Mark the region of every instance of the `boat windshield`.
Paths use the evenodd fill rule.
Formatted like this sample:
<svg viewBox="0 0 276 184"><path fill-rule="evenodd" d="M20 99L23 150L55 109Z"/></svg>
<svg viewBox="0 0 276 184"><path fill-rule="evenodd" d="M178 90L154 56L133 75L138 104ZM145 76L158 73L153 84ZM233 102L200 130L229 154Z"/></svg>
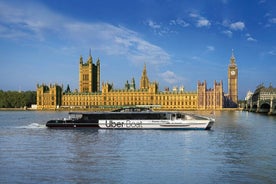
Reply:
<svg viewBox="0 0 276 184"><path fill-rule="evenodd" d="M112 111L114 112L148 112L153 111L149 108L139 107L123 107L125 108L122 108L118 109Z"/></svg>
<svg viewBox="0 0 276 184"><path fill-rule="evenodd" d="M190 120L195 119L193 120L197 119L195 120L201 120L206 119L206 118L199 116L197 116L192 114L178 113L172 113L171 115L171 119L175 120L179 119L186 120Z"/></svg>
<svg viewBox="0 0 276 184"><path fill-rule="evenodd" d="M170 117L171 115L171 119L176 120L177 119L181 119L185 120L186 118L185 114L179 113L171 113Z"/></svg>
<svg viewBox="0 0 276 184"><path fill-rule="evenodd" d="M82 118L82 114L78 113L69 113L69 119L72 120L77 120L81 118Z"/></svg>

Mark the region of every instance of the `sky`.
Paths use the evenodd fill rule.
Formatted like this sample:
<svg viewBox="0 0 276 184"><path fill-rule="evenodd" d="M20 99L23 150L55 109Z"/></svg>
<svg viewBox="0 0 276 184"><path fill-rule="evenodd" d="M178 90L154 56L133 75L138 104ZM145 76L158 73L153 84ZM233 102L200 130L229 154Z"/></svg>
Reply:
<svg viewBox="0 0 276 184"><path fill-rule="evenodd" d="M57 0L0 0L0 90L36 90L37 84L57 84L67 86L68 83L71 89L77 89L79 78L79 60L81 55L86 62L91 52L94 63L99 57L101 64L101 82L113 83L114 89L122 89L127 80L131 81L133 77L138 88L144 64L146 64L148 77L150 81L159 83L159 90L163 91L166 87L170 88L184 86L186 91L197 91L197 82L206 80L208 88L213 88L214 81L223 81L224 92L227 93L227 70L233 50L238 68L238 87L239 99L243 99L249 90L254 91L259 84L263 83L267 87L271 84L276 88L276 1L272 0L192 0L116 0Z"/></svg>

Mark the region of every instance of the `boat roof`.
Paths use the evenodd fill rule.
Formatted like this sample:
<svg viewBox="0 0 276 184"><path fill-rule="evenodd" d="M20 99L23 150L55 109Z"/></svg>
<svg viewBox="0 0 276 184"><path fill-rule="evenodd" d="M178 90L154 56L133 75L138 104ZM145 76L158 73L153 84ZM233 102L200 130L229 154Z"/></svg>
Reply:
<svg viewBox="0 0 276 184"><path fill-rule="evenodd" d="M141 112L137 111L110 111L104 112L106 111L103 111L99 112L69 112L69 114L75 115L73 114L80 115L86 115L101 114L139 114L143 113L148 114L154 114L167 113L171 113L169 112L162 112L158 111L160 112L154 111L139 111Z"/></svg>
<svg viewBox="0 0 276 184"><path fill-rule="evenodd" d="M127 114L138 114L142 113L151 114L183 114L193 116L201 117L206 118L205 116L194 114L182 112L176 111L151 111L153 110L149 107L139 106L124 106L126 107L119 108L112 111L108 111L92 112L74 112L69 112L69 116L70 114L75 115L83 115L108 114L122 114L120 113Z"/></svg>
<svg viewBox="0 0 276 184"><path fill-rule="evenodd" d="M69 114L99 114L114 113L122 112L125 113L134 113L149 112L153 112L151 108L145 107L121 107L123 108L119 108L112 111L108 111L94 112L69 112Z"/></svg>
<svg viewBox="0 0 276 184"><path fill-rule="evenodd" d="M184 113L185 112L171 111L110 111L104 112L106 111L94 112L79 112L75 111L77 112L69 112L69 115L85 115L102 114L142 114L140 113L149 114L184 114L188 115L195 116L194 114Z"/></svg>

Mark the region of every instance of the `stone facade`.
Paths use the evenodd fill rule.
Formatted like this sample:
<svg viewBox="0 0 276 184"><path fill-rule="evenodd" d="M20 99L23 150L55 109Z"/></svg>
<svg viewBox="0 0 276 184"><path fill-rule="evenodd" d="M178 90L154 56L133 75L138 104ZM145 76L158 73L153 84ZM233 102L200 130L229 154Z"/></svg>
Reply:
<svg viewBox="0 0 276 184"><path fill-rule="evenodd" d="M158 89L158 82L149 82L147 76L146 67L145 65L140 82L140 88L138 89L135 88L135 82L134 78L130 84L127 82L125 85L125 89L114 89L112 84L106 83L102 83L102 92L86 93L63 93L62 98L62 102L61 106L64 108L79 108L85 109L101 108L116 108L124 106L132 106L136 105L147 106L151 106L159 109L178 110L197 110L197 92L187 92L183 90L179 91L176 90L172 91L160 92Z"/></svg>
<svg viewBox="0 0 276 184"><path fill-rule="evenodd" d="M83 62L83 60L82 56L80 57L79 68L79 91L80 93L87 92L91 93L92 92L99 92L100 90L100 60L98 59L95 65L93 62L93 58L92 60L91 52L86 63Z"/></svg>
<svg viewBox="0 0 276 184"><path fill-rule="evenodd" d="M214 109L221 110L224 106L224 101L223 84L221 80L218 84L215 80L214 82L214 86L212 89L208 89L207 86L206 81L202 82L198 82L197 88L198 100L198 110Z"/></svg>
<svg viewBox="0 0 276 184"><path fill-rule="evenodd" d="M272 114L276 114L276 88L274 88L270 83L270 87L266 87L262 84L260 84L252 94L247 98L246 103L245 110L251 111L254 112L259 112Z"/></svg>
<svg viewBox="0 0 276 184"><path fill-rule="evenodd" d="M37 109L41 110L46 109L54 109L59 108L59 107L62 103L62 87L56 84L50 84L49 86L44 84L40 85L38 83L37 88Z"/></svg>
<svg viewBox="0 0 276 184"><path fill-rule="evenodd" d="M79 108L83 109L104 108L117 108L123 106L132 106L136 105L145 106L151 106L158 109L169 110L219 110L227 106L230 100L237 104L237 67L233 53L230 62L228 70L228 86L229 94L224 95L222 81L218 82L215 81L212 89L208 89L206 81L197 83L197 91L185 91L183 86L179 88L175 87L172 91L159 91L157 82L150 82L147 73L146 66L145 64L141 76L139 89L136 89L134 77L129 85L128 81L127 81L124 89L114 89L112 84L106 83L102 83L102 90L100 90L100 62L98 58L96 65L93 63L91 52L86 63L83 63L82 57L80 58L79 85L79 92L71 92L68 90L63 91L63 87L56 85L50 85L50 89L47 85L37 85L37 103L38 109L55 109L59 107L64 108ZM235 74L231 72L235 70Z"/></svg>

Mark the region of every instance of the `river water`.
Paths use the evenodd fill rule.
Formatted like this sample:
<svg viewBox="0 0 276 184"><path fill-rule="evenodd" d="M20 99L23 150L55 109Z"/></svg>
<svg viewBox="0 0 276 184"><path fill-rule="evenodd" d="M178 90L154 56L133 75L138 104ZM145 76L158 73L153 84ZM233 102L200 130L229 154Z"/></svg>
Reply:
<svg viewBox="0 0 276 184"><path fill-rule="evenodd" d="M122 184L139 183L274 183L276 179L276 117L244 112L216 112L216 122L211 131L179 131L157 130L114 130L92 129L49 129L45 127L45 122L50 119L67 117L67 112L62 112L0 111L0 183L118 183Z"/></svg>

